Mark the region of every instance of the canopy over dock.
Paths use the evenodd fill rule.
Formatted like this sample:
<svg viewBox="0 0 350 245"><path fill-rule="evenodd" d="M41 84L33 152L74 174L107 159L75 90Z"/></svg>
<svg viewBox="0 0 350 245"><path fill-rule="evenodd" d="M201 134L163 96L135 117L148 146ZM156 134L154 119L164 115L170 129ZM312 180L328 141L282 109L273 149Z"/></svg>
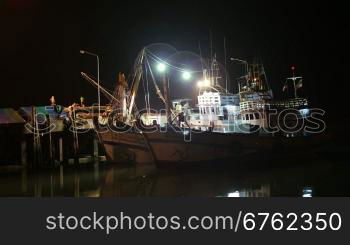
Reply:
<svg viewBox="0 0 350 245"><path fill-rule="evenodd" d="M4 125L15 124L24 124L25 122L25 121L18 113L18 112L11 108L0 108L0 126Z"/></svg>

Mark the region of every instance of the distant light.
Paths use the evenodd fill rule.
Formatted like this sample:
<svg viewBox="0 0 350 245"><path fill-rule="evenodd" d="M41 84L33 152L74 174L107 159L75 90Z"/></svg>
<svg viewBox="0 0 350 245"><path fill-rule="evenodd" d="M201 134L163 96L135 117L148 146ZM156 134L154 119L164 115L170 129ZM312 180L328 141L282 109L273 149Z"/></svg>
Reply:
<svg viewBox="0 0 350 245"><path fill-rule="evenodd" d="M303 193L302 197L312 197L312 192L313 194L312 188L308 187L306 187L303 189Z"/></svg>
<svg viewBox="0 0 350 245"><path fill-rule="evenodd" d="M236 192L228 193L228 197L240 197L240 193L238 191L234 191Z"/></svg>
<svg viewBox="0 0 350 245"><path fill-rule="evenodd" d="M85 51L84 50L80 50L81 55L82 54L85 54Z"/></svg>
<svg viewBox="0 0 350 245"><path fill-rule="evenodd" d="M295 67L293 66L290 68L293 70L295 70Z"/></svg>
<svg viewBox="0 0 350 245"><path fill-rule="evenodd" d="M203 87L203 82L202 81L198 81L197 84L198 87Z"/></svg>
<svg viewBox="0 0 350 245"><path fill-rule="evenodd" d="M158 63L157 68L158 71L160 72L164 72L166 69L166 65L163 63Z"/></svg>
<svg viewBox="0 0 350 245"><path fill-rule="evenodd" d="M182 74L182 78L185 80L189 80L191 77L191 73L187 71L184 71Z"/></svg>
<svg viewBox="0 0 350 245"><path fill-rule="evenodd" d="M302 115L308 115L310 112L311 111L307 108L303 108L305 109L301 109L299 110Z"/></svg>

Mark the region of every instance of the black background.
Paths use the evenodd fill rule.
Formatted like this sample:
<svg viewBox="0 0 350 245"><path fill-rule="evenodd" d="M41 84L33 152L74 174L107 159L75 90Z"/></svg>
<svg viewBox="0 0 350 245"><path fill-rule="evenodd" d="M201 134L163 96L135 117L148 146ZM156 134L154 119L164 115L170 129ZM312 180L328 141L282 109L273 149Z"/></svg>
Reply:
<svg viewBox="0 0 350 245"><path fill-rule="evenodd" d="M1 46L0 73L0 107L16 107L22 105L46 105L51 95L55 95L58 104L68 105L78 100L81 95L87 98L87 105L96 102L96 93L94 88L80 77L80 70L95 74L96 67L94 58L80 55L79 50L84 48L101 56L101 79L103 86L112 89L119 71L128 73L138 52L143 47L151 43L167 43L181 50L187 50L198 53L198 42L202 43L203 55L209 55L209 30L212 30L214 52L223 60L222 43L225 35L227 46L227 56L248 59L258 55L262 59L271 85L277 97L284 97L281 91L285 77L290 76L290 66L296 66L297 75L303 75L303 87L300 92L308 97L313 105L325 109L331 117L343 111L347 97L346 85L348 81L347 53L348 47L347 39L348 25L347 21L348 9L339 1L321 2L300 1L142 1L71 1L7 0L1 1L0 16ZM184 91L195 94L195 85L179 85L172 96L181 97ZM231 63L228 68L233 79L238 76Z"/></svg>

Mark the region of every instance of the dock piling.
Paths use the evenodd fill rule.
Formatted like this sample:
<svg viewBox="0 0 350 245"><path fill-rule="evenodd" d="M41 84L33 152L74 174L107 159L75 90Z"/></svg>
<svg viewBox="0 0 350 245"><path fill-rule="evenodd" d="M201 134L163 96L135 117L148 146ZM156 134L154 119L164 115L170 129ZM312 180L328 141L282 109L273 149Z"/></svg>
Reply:
<svg viewBox="0 0 350 245"><path fill-rule="evenodd" d="M25 139L24 138L21 142L21 162L23 167L26 167L27 165L27 144Z"/></svg>
<svg viewBox="0 0 350 245"><path fill-rule="evenodd" d="M59 143L59 161L62 165L64 159L63 156L63 139L61 136L59 139L58 145Z"/></svg>
<svg viewBox="0 0 350 245"><path fill-rule="evenodd" d="M98 145L99 143L97 138L95 137L94 136L93 143L93 155L96 161L97 160L99 159L99 145Z"/></svg>

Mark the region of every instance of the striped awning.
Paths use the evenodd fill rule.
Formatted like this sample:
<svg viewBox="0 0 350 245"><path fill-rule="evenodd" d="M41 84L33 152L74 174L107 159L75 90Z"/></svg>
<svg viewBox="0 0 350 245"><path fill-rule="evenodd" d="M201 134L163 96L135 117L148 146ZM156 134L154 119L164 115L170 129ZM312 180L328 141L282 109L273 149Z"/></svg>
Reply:
<svg viewBox="0 0 350 245"><path fill-rule="evenodd" d="M25 121L14 109L10 108L1 108L0 111L0 125L13 124L24 124L25 122Z"/></svg>

